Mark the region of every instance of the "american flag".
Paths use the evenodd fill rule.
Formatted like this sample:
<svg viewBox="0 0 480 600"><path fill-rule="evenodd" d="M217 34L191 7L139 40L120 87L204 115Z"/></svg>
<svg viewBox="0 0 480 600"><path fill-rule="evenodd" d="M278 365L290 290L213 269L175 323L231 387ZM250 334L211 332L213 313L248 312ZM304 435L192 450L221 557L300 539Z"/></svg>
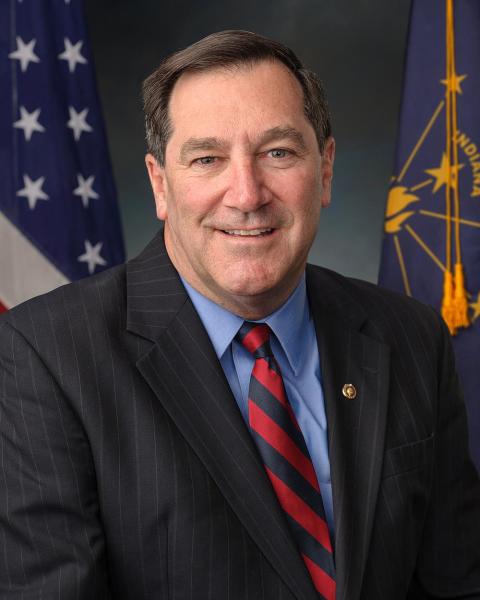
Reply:
<svg viewBox="0 0 480 600"><path fill-rule="evenodd" d="M124 261L124 248L116 195L95 79L92 56L87 37L82 0L0 0L0 311L75 279L82 278Z"/></svg>

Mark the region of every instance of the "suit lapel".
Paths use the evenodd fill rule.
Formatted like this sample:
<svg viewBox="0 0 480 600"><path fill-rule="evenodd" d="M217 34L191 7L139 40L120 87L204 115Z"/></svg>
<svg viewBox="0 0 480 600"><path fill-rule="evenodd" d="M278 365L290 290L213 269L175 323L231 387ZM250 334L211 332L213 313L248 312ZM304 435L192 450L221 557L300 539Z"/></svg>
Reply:
<svg viewBox="0 0 480 600"><path fill-rule="evenodd" d="M293 542L284 516L265 473L252 439L243 420L207 334L176 272L168 258L160 234L140 256L129 263L127 269L128 311L128 330L154 342L137 363L137 367L183 436L203 463L247 531L296 597L305 600L318 598L308 573Z"/></svg>
<svg viewBox="0 0 480 600"><path fill-rule="evenodd" d="M319 270L314 277L312 268L306 273L311 308L315 324L319 346L327 417L335 525L335 554L337 574L337 600L355 600L359 597L374 517L382 464L388 399L389 361L389 347L373 339L361 331L366 329L366 314L363 309L334 278ZM353 400L343 396L342 387L349 383L354 384L357 394Z"/></svg>

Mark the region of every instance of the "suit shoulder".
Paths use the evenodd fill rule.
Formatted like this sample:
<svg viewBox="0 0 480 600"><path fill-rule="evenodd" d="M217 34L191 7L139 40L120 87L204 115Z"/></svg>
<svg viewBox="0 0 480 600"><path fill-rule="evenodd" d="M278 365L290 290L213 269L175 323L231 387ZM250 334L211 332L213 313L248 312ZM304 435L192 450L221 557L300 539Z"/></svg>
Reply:
<svg viewBox="0 0 480 600"><path fill-rule="evenodd" d="M100 319L104 322L108 321L111 312L115 311L117 318L125 314L125 265L123 264L104 271L98 274L67 284L47 293L33 298L11 309L0 318L0 330L9 325L24 335L28 339L37 338L43 333L66 330L73 327L77 328L88 319L91 328L96 326L95 320Z"/></svg>
<svg viewBox="0 0 480 600"><path fill-rule="evenodd" d="M364 280L345 276L325 268L309 265L308 269L311 277L315 278L320 282L319 289L323 287L329 290L330 300L341 311L343 306L348 307L354 304L376 328L380 332L384 332L388 337L395 336L395 332L401 330L405 333L412 332L418 332L419 329L430 332L440 339L446 332L446 327L440 315L430 306L426 305L415 299Z"/></svg>

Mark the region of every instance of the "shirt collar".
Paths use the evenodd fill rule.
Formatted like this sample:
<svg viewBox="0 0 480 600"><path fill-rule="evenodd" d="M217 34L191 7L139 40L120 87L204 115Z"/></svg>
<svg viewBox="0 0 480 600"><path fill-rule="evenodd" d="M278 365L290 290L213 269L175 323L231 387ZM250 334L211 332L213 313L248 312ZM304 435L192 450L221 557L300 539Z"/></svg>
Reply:
<svg viewBox="0 0 480 600"><path fill-rule="evenodd" d="M293 292L284 304L271 314L261 321L268 324L280 343L285 353L295 375L297 375L303 362L303 353L306 347L304 343L307 338L310 315L306 291L305 275L303 275L299 283Z"/></svg>
<svg viewBox="0 0 480 600"><path fill-rule="evenodd" d="M232 313L204 296L190 285L181 277L184 286L212 342L215 352L220 360L243 323L244 319Z"/></svg>
<svg viewBox="0 0 480 600"><path fill-rule="evenodd" d="M298 285L284 304L271 314L259 321L268 324L278 340L295 374L297 374L302 364L305 347L302 341L306 339L310 316L306 291L305 275L303 275ZM244 319L232 313L204 296L181 278L187 292L211 340L218 358L221 359L227 349L243 323Z"/></svg>

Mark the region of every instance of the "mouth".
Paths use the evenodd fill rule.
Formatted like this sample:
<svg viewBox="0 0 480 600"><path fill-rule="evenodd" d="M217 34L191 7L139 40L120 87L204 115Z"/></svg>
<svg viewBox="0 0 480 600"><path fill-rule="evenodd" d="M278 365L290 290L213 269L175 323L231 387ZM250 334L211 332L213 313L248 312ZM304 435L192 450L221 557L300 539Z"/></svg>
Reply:
<svg viewBox="0 0 480 600"><path fill-rule="evenodd" d="M224 233L232 237L245 238L252 238L265 237L270 235L276 230L272 228L257 228L255 229L226 229L220 230Z"/></svg>

